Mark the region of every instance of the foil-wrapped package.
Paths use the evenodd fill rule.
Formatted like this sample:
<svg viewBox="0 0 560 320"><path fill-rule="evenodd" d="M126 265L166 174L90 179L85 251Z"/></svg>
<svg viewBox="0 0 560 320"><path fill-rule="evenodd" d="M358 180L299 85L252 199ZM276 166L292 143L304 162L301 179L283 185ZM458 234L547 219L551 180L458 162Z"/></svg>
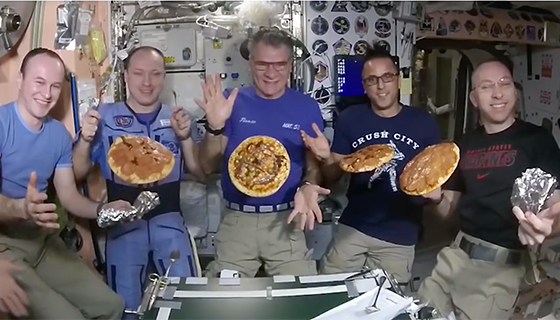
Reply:
<svg viewBox="0 0 560 320"><path fill-rule="evenodd" d="M135 219L141 219L143 215L152 210L161 203L157 193L149 191L143 191L138 196L133 205L132 209L128 210L117 210L113 208L102 209L99 213L97 219L97 223L100 228L106 228L113 225L124 222L131 221Z"/></svg>
<svg viewBox="0 0 560 320"><path fill-rule="evenodd" d="M522 173L522 176L516 179L514 184L511 199L512 206L517 206L525 212L531 212L538 214L542 209L545 203L550 197L558 185L557 179L539 168L530 168Z"/></svg>

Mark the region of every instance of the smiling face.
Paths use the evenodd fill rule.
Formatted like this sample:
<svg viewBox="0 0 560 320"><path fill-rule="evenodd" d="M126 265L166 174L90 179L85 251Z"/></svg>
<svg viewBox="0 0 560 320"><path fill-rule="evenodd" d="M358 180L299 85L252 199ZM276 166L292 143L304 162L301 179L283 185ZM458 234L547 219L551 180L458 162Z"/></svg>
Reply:
<svg viewBox="0 0 560 320"><path fill-rule="evenodd" d="M163 89L165 80L165 63L163 57L153 50L144 49L136 52L130 58L127 69L125 72L125 78L129 91L128 99L130 104L146 108L155 108L159 103L159 97Z"/></svg>
<svg viewBox="0 0 560 320"><path fill-rule="evenodd" d="M39 54L32 57L27 61L23 71L20 73L18 81L19 95L18 100L22 101L23 108L26 113L33 118L40 120L44 119L56 104L61 94L65 75L65 69L64 65L60 59L44 54Z"/></svg>
<svg viewBox="0 0 560 320"><path fill-rule="evenodd" d="M251 50L250 59L251 72L253 77L253 81L258 93L265 98L270 99L275 99L283 95L286 89L291 70L291 49L282 44L275 46L261 42L254 45Z"/></svg>
<svg viewBox="0 0 560 320"><path fill-rule="evenodd" d="M398 107L398 95L400 87L400 81L397 68L391 58L375 58L365 62L362 72L362 79L365 90L368 97L372 103L374 108L381 110L386 110L394 107Z"/></svg>
<svg viewBox="0 0 560 320"><path fill-rule="evenodd" d="M473 89L470 94L470 99L474 106L479 110L482 121L484 125L503 125L508 126L514 121L517 93L511 73L506 66L499 62L488 62L480 65L473 74L472 79Z"/></svg>

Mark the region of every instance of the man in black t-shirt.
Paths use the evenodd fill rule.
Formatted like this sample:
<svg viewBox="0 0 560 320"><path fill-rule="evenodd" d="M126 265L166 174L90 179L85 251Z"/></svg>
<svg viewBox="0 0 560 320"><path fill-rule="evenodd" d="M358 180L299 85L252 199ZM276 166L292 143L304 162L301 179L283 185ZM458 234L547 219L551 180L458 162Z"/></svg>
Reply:
<svg viewBox="0 0 560 320"><path fill-rule="evenodd" d="M461 152L461 159L458 168L450 179L443 187L426 196L437 204L437 213L445 217L457 209L460 223L460 232L452 245L443 249L438 255L437 264L431 275L421 285L420 296L429 301L446 316L452 313L459 319L510 319L525 272L523 263L526 253L526 246L539 244L556 232L553 227L560 208L560 204L552 205L560 200L560 191L556 191L538 216L530 212L524 213L517 207L513 208L510 199L514 182L526 169L536 167L560 178L560 151L554 137L542 128L515 118L516 91L510 70L502 62L490 61L479 65L472 76L472 90L469 97L480 113L482 126L476 130L466 133L458 142Z"/></svg>

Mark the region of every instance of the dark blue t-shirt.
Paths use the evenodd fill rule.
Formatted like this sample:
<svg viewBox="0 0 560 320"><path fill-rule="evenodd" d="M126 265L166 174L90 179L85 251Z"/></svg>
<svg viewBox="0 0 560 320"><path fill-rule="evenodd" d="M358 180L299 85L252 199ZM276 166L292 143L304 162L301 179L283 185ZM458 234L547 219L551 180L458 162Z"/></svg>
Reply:
<svg viewBox="0 0 560 320"><path fill-rule="evenodd" d="M339 154L345 155L373 144L388 144L394 148L395 154L390 162L373 172L367 173L353 174L347 194L349 202L341 217L340 222L356 229L369 236L392 243L403 245L412 245L417 243L422 214L423 198L406 196L399 188L399 176L407 162L415 156L426 147L441 141L438 125L433 117L423 109L404 106L399 114L391 118L384 118L377 115L370 106L365 104L352 107L342 112L336 122L332 151Z"/></svg>
<svg viewBox="0 0 560 320"><path fill-rule="evenodd" d="M234 104L232 114L226 123L224 135L229 139L226 147L221 178L224 199L229 202L241 205L256 206L270 206L275 207L281 204L292 202L296 191L303 176L305 164L305 153L306 149L301 138L300 130L304 130L309 135L315 137L311 124L316 123L323 131L323 120L318 103L312 98L292 89L287 89L283 96L272 100L259 97L255 92L255 87L245 87L240 89ZM236 189L232 183L228 173L227 164L232 151L243 141L247 138L256 135L263 135L272 137L280 141L287 150L291 161L290 173L286 182L275 194L267 197L256 198L247 196ZM226 90L225 97L229 96L230 90Z"/></svg>

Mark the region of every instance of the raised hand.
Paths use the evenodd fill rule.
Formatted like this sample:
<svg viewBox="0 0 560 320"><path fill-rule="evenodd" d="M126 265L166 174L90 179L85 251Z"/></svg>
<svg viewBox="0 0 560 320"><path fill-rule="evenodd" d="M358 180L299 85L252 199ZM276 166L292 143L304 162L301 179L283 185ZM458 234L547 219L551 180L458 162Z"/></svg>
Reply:
<svg viewBox="0 0 560 320"><path fill-rule="evenodd" d="M328 140L321 131L317 125L317 124L313 123L312 128L315 133L317 137L313 138L306 133L306 132L302 130L300 131L303 141L305 145L318 159L323 160L327 159L330 155L330 148Z"/></svg>
<svg viewBox="0 0 560 320"><path fill-rule="evenodd" d="M32 172L30 175L25 199L21 199L20 204L24 219L33 221L40 227L51 229L59 229L59 224L57 223L58 217L56 210L56 205L53 203L44 203L48 197L46 193L40 193L37 189L37 176L36 172Z"/></svg>
<svg viewBox="0 0 560 320"><path fill-rule="evenodd" d="M191 125L191 121L189 117L182 107L174 107L172 116L171 121L171 125L178 139L182 141L187 140L190 136Z"/></svg>
<svg viewBox="0 0 560 320"><path fill-rule="evenodd" d="M316 185L308 184L299 188L294 197L294 208L287 220L288 224L295 220L298 215L301 215L300 226L299 224L300 229L304 230L307 224L309 230L313 230L315 221L316 219L320 224L322 221L322 212L319 206L318 201L319 195L326 195L330 194L330 190L321 187Z"/></svg>
<svg viewBox="0 0 560 320"><path fill-rule="evenodd" d="M81 123L81 131L80 135L83 140L88 143L93 141L97 132L99 123L100 115L97 110L91 109L82 117Z"/></svg>
<svg viewBox="0 0 560 320"><path fill-rule="evenodd" d="M17 283L14 278L14 274L22 269L6 259L0 259L0 311L18 318L27 316L28 314L29 301L25 292Z"/></svg>
<svg viewBox="0 0 560 320"><path fill-rule="evenodd" d="M223 95L221 84L221 80L219 74L216 74L214 79L210 76L206 76L206 81L201 83L202 90L204 95L204 100L196 99L194 100L200 108L205 112L208 124L212 129L220 129L224 127L227 120L231 116L233 105L238 93L238 89L237 88L232 91L227 99Z"/></svg>

